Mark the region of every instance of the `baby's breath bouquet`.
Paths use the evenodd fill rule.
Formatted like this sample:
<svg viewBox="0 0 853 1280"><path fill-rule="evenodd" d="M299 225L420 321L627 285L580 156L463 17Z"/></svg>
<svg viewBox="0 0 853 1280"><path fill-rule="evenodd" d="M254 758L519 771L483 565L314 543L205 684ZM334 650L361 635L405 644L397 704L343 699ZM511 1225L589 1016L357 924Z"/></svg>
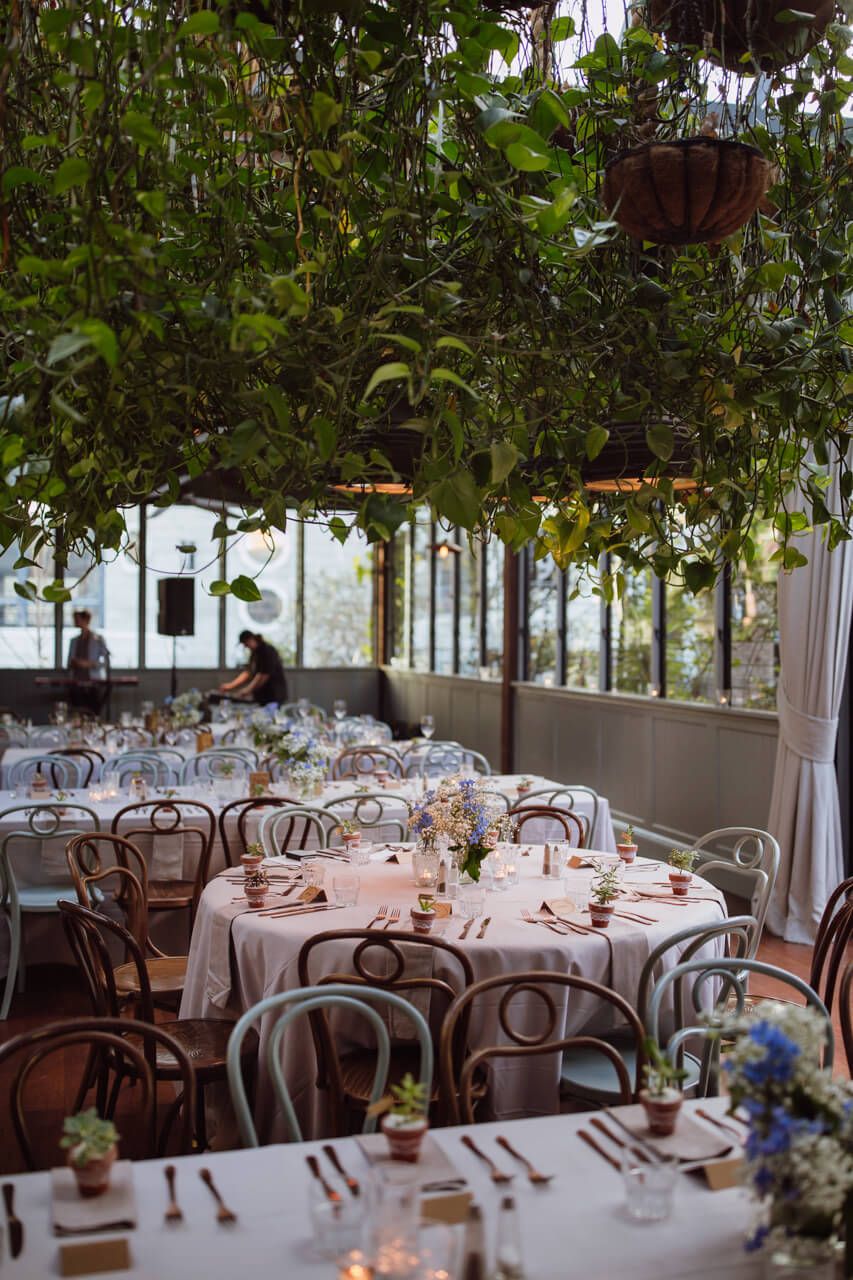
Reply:
<svg viewBox="0 0 853 1280"><path fill-rule="evenodd" d="M733 1108L740 1107L748 1115L749 1131L745 1147L744 1176L760 1203L760 1216L746 1248L779 1250L804 1263L816 1260L831 1240L844 1234L844 1222L853 1183L853 1086L820 1066L820 1054L825 1041L825 1018L813 1008L767 1002L755 1012L727 1019L720 1030L724 1038L735 1035L735 1045L723 1056Z"/></svg>
<svg viewBox="0 0 853 1280"><path fill-rule="evenodd" d="M494 841L494 825L504 808L501 798L485 789L481 780L453 777L441 781L434 789L427 791L413 809L409 827L425 843L433 843L437 837L444 836L448 842L448 848L458 865L461 873L467 873L474 881L479 880L481 862L491 852Z"/></svg>
<svg viewBox="0 0 853 1280"><path fill-rule="evenodd" d="M166 712L172 725L178 728L187 728L193 726L202 720L201 704L204 697L198 689L193 688L174 697L167 697L165 701Z"/></svg>

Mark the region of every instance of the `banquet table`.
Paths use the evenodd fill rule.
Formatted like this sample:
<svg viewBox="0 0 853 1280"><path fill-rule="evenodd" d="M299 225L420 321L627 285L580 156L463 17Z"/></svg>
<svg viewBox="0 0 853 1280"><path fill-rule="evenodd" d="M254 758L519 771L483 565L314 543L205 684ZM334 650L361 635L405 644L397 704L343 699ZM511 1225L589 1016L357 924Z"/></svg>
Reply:
<svg viewBox="0 0 853 1280"><path fill-rule="evenodd" d="M516 1165L512 1170L526 1280L565 1280L568 1275L606 1280L717 1280L723 1275L752 1280L762 1275L762 1256L743 1251L752 1210L747 1194L740 1186L712 1192L700 1173L678 1173L671 1217L659 1223L635 1222L626 1214L621 1174L579 1139L578 1130L589 1127L587 1116L575 1115L433 1130L431 1135L483 1211L487 1276L491 1274L500 1201L507 1188L493 1186L483 1165L462 1145L461 1136L471 1131L477 1143L505 1167L514 1164L494 1141L499 1132L541 1169L557 1176L545 1187L531 1185ZM130 1244L131 1269L104 1273L106 1280L132 1275L149 1278L204 1275L207 1280L284 1275L289 1280L331 1280L337 1273L335 1262L315 1256L307 1207L312 1184L304 1160L309 1154L321 1161L322 1171L344 1198L349 1194L316 1142L175 1158L177 1199L184 1215L183 1223L168 1225L163 1218L168 1200L163 1160L137 1161L132 1166L137 1226L121 1233ZM51 1185L49 1172L13 1176L16 1212L24 1225L24 1248L15 1261L4 1248L2 1271L11 1280L57 1274L59 1241L51 1234ZM334 1143L343 1167L359 1180L367 1204L371 1171L357 1138L344 1138ZM209 1167L221 1196L238 1217L233 1225L217 1224L213 1198L198 1176L201 1167ZM463 1226L448 1227L444 1238L460 1257ZM722 1115L725 1100L711 1099L704 1105ZM450 1280L462 1280L458 1264ZM109 1237L96 1233L84 1239L101 1240ZM688 1101L684 1110L694 1112L697 1104Z"/></svg>
<svg viewBox="0 0 853 1280"><path fill-rule="evenodd" d="M586 894L593 872L588 867L567 871L564 881L542 878L542 847L521 845L517 859L518 885L486 894L485 914L492 918L483 939L473 927L464 943L459 937L462 921L453 913L441 936L467 953L477 981L497 974L536 970L578 974L611 987L634 1004L640 971L651 950L670 935L692 925L717 923L728 915L722 894L697 876L687 905L675 906L667 888L653 887L659 863L640 859L623 873L624 890L661 893L662 898L629 906L655 922L646 925L615 917L606 931L559 934L523 921L521 909L538 910L545 900ZM409 908L417 903L409 853L399 851L397 865L385 861L391 851L374 847L373 862L360 868L360 897L356 906L281 918L250 912L239 900L239 886L223 876L210 881L202 896L192 940L181 1017L236 1017L267 996L300 986L297 962L302 943L326 930L365 929L382 904L402 910L399 928L410 931ZM553 1054L530 1059L500 1058L492 1064L489 1101L497 1118L558 1111L559 1058ZM321 1132L327 1123L326 1097L314 1088L314 1054L305 1052L305 1038L292 1034L283 1042L283 1069L305 1135ZM264 1141L284 1138L283 1119L270 1084L264 1054L275 1015L269 1014L260 1022L261 1051L254 1120ZM590 995L561 988L554 996L568 1034L605 1030L612 1022L601 1022L601 1005ZM500 1042L499 993L491 992L475 1004L469 1039L472 1049ZM513 999L513 1018L528 1034L541 1026L541 1001L529 994ZM348 971L354 944L340 940L323 953L324 971ZM335 1024L346 1045L359 1043L360 1030L343 1017ZM432 952L433 975L452 979L458 975ZM329 859L324 877L331 894L333 874L343 864ZM214 1115L210 1122L228 1124L222 1115ZM589 923L589 916L578 915L577 921ZM719 954L716 942L708 954Z"/></svg>

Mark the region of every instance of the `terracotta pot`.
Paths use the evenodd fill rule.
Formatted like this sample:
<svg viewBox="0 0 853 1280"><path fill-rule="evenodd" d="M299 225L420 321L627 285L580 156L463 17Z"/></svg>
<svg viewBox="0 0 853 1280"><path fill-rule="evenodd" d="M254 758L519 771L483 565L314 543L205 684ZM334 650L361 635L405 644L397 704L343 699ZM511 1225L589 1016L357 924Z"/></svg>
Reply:
<svg viewBox="0 0 853 1280"><path fill-rule="evenodd" d="M669 877L672 888L673 894L680 897L686 897L692 878L692 872L670 870Z"/></svg>
<svg viewBox="0 0 853 1280"><path fill-rule="evenodd" d="M390 773L386 770L374 770L373 776L377 785L384 787L387 783L390 777Z"/></svg>
<svg viewBox="0 0 853 1280"><path fill-rule="evenodd" d="M106 1192L109 1186L112 1168L117 1156L117 1148L114 1144L103 1156L89 1161L82 1167L78 1167L74 1162L73 1158L76 1148L70 1148L67 1157L67 1163L74 1173L80 1195L86 1198L93 1198Z"/></svg>
<svg viewBox="0 0 853 1280"><path fill-rule="evenodd" d="M786 0L726 0L725 6L716 0L650 0L649 19L654 30L664 32L668 44L704 46L705 33L710 33L710 46L718 52L708 54L710 59L742 74L755 75L755 61L765 72L781 68L801 59L820 38L833 15L834 7L832 0L808 0L796 6L798 14L811 15L791 21L780 21L777 16L790 7ZM744 61L740 61L748 52L753 56Z"/></svg>
<svg viewBox="0 0 853 1280"><path fill-rule="evenodd" d="M638 851L638 846L635 844L617 844L617 851L621 860L626 863L631 863L634 861Z"/></svg>
<svg viewBox="0 0 853 1280"><path fill-rule="evenodd" d="M249 907L253 909L258 909L263 906L269 891L269 885L252 886L245 885L245 893L249 903Z"/></svg>
<svg viewBox="0 0 853 1280"><path fill-rule="evenodd" d="M244 854L240 856L240 861L246 875L248 875L259 870L263 862L263 855L254 855Z"/></svg>
<svg viewBox="0 0 853 1280"><path fill-rule="evenodd" d="M361 838L361 831L351 833L342 833L344 847L347 852L351 853L356 845L360 844Z"/></svg>
<svg viewBox="0 0 853 1280"><path fill-rule="evenodd" d="M674 1132L679 1114L683 1101L683 1094L677 1089L669 1089L664 1097L652 1097L645 1089L640 1091L639 1098L645 1109L650 1132L659 1136L667 1136Z"/></svg>
<svg viewBox="0 0 853 1280"><path fill-rule="evenodd" d="M707 242L718 243L739 229L750 219L775 176L775 167L755 148L733 141L700 136L646 144L619 153L606 167L602 193L604 206L628 233L638 239L676 245Z"/></svg>
<svg viewBox="0 0 853 1280"><path fill-rule="evenodd" d="M530 794L532 790L532 785L518 785L517 789L517 793L518 797L522 797L526 796Z"/></svg>
<svg viewBox="0 0 853 1280"><path fill-rule="evenodd" d="M421 1145L428 1128L428 1120L424 1116L420 1121L412 1122L408 1121L403 1124L397 1122L397 1117L387 1115L382 1117L381 1128L388 1141L391 1159L411 1163L416 1162L419 1157Z"/></svg>
<svg viewBox="0 0 853 1280"><path fill-rule="evenodd" d="M590 917L592 925L597 928L604 928L608 927L612 917L615 908L615 904L611 902L604 904L590 901L589 906Z"/></svg>
<svg viewBox="0 0 853 1280"><path fill-rule="evenodd" d="M421 934L426 934L430 933L436 916L435 910L423 911L418 908L413 907L410 910L414 931Z"/></svg>

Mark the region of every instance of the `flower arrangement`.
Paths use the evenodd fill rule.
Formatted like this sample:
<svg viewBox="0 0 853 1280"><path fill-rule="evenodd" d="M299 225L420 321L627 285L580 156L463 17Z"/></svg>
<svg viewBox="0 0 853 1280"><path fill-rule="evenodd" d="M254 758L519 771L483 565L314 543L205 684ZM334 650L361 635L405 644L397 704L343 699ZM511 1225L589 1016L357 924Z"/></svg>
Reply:
<svg viewBox="0 0 853 1280"><path fill-rule="evenodd" d="M723 1038L736 1037L735 1045L726 1053L724 1066L733 1108L741 1107L748 1115L749 1132L745 1146L744 1178L760 1203L760 1214L746 1249L782 1248L797 1256L820 1246L842 1229L847 1203L853 1191L853 1086L849 1080L833 1079L831 1070L820 1067L820 1053L826 1038L825 1018L814 1008L768 1003L760 1007L760 1016L739 1014L712 1024Z"/></svg>
<svg viewBox="0 0 853 1280"><path fill-rule="evenodd" d="M480 780L455 778L443 779L437 787L426 792L422 799L413 807L410 828L423 843L435 842L439 837L445 837L461 873L466 873L475 881L479 880L481 862L491 851L493 840L492 833L496 822L504 808L501 799L485 788Z"/></svg>
<svg viewBox="0 0 853 1280"><path fill-rule="evenodd" d="M662 1052L654 1038L648 1036L643 1043L649 1060L644 1067L645 1088L652 1098L663 1098L672 1090L678 1090L688 1074L686 1070L675 1066L667 1054Z"/></svg>
<svg viewBox="0 0 853 1280"><path fill-rule="evenodd" d="M200 709L202 701L202 694L198 689L194 688L174 697L167 697L165 701L166 713L173 727L191 727L201 721L203 717Z"/></svg>
<svg viewBox="0 0 853 1280"><path fill-rule="evenodd" d="M292 788L299 797L306 797L315 793L322 785L326 777L326 768L325 763L314 763L309 760L302 761L292 761L288 766Z"/></svg>
<svg viewBox="0 0 853 1280"><path fill-rule="evenodd" d="M258 749L269 753L277 750L281 741L290 731L293 721L282 712L276 703L271 703L252 712L248 727L254 746Z"/></svg>

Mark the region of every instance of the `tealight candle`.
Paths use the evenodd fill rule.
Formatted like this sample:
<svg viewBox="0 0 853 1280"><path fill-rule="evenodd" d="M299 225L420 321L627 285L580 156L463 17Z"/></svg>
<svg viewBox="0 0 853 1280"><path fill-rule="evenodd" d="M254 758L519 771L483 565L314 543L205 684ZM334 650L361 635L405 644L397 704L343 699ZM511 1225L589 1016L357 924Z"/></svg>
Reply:
<svg viewBox="0 0 853 1280"><path fill-rule="evenodd" d="M373 1268L367 1264L366 1255L358 1250L353 1250L342 1260L339 1266L339 1280L373 1280Z"/></svg>

